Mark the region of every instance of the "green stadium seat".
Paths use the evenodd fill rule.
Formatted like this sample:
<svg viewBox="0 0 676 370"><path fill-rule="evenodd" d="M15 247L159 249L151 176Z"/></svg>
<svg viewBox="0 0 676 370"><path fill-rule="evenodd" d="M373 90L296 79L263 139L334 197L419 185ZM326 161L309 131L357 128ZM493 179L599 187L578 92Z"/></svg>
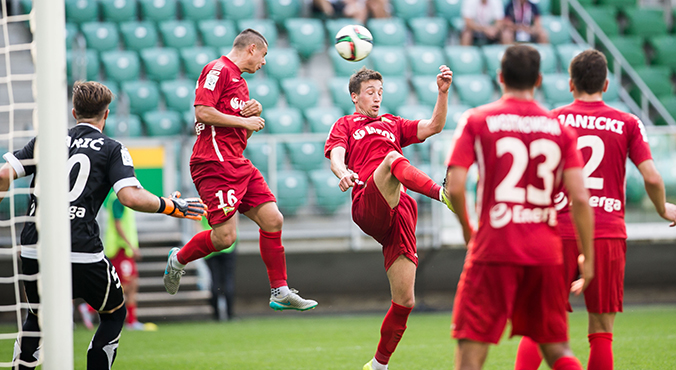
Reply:
<svg viewBox="0 0 676 370"><path fill-rule="evenodd" d="M335 19L326 19L325 24L327 34L327 38L331 46L335 41L335 37L339 30L348 25L358 24L358 22L351 18L339 18Z"/></svg>
<svg viewBox="0 0 676 370"><path fill-rule="evenodd" d="M460 99L461 103L474 107L488 103L493 100L493 93L494 89L493 84L489 76L485 75L462 75L460 76L454 76L453 83Z"/></svg>
<svg viewBox="0 0 676 370"><path fill-rule="evenodd" d="M139 137L143 135L142 125L138 116L134 115L127 115L123 116L110 114L106 122L103 133L112 138L125 137Z"/></svg>
<svg viewBox="0 0 676 370"><path fill-rule="evenodd" d="M646 195L644 185L644 181L642 176L636 167L627 160L626 183L626 201L628 205L640 205Z"/></svg>
<svg viewBox="0 0 676 370"><path fill-rule="evenodd" d="M541 89L547 102L553 104L569 103L574 100L569 88L569 75L566 73L551 73L549 74L543 74Z"/></svg>
<svg viewBox="0 0 676 370"><path fill-rule="evenodd" d="M617 80L614 76L613 74L609 73L607 77L609 81L609 85L607 90L603 95L604 100L609 102L612 101L616 101L620 99L619 96L619 84Z"/></svg>
<svg viewBox="0 0 676 370"><path fill-rule="evenodd" d="M487 72L491 78L495 79L497 75L497 70L500 69L501 61L502 57L507 46L505 45L486 45L481 48L483 54L485 59Z"/></svg>
<svg viewBox="0 0 676 370"><path fill-rule="evenodd" d="M278 80L287 78L296 77L300 68L300 59L296 50L292 48L270 48L266 57L266 64L263 68L267 76Z"/></svg>
<svg viewBox="0 0 676 370"><path fill-rule="evenodd" d="M403 77L389 77L383 80L383 96L381 105L390 108L390 110L394 110L395 108L405 104L408 98L410 90L407 80ZM383 114L384 112L379 113Z"/></svg>
<svg viewBox="0 0 676 370"><path fill-rule="evenodd" d="M151 48L156 46L158 42L158 32L153 22L143 21L145 22L126 22L120 24L120 29L126 50L130 50L139 51L146 48Z"/></svg>
<svg viewBox="0 0 676 370"><path fill-rule="evenodd" d="M102 16L105 21L118 22L135 21L137 18L137 4L136 0L100 0L102 11Z"/></svg>
<svg viewBox="0 0 676 370"><path fill-rule="evenodd" d="M331 106L323 106L319 107L312 107L304 110L304 115L309 125L311 131L317 133L328 133L333 124L341 117L343 116L343 110L337 107Z"/></svg>
<svg viewBox="0 0 676 370"><path fill-rule="evenodd" d="M474 46L447 46L445 49L446 57L449 63L449 67L456 75L467 74L481 74L484 68L484 60L478 47Z"/></svg>
<svg viewBox="0 0 676 370"><path fill-rule="evenodd" d="M114 98L109 106L110 114L112 115L116 113L117 106L120 96L120 91L119 86L116 82L110 81L100 81L100 83L109 88L113 94Z"/></svg>
<svg viewBox="0 0 676 370"><path fill-rule="evenodd" d="M447 112L447 119L446 124L444 128L446 130L451 130L457 128L457 126L461 117L467 110L471 109L471 107L467 105L449 105Z"/></svg>
<svg viewBox="0 0 676 370"><path fill-rule="evenodd" d="M195 135L195 114L193 109L192 109L188 111L184 111L182 114L182 118L184 122L185 128L188 135Z"/></svg>
<svg viewBox="0 0 676 370"><path fill-rule="evenodd" d="M156 81L175 80L180 71L180 62L178 52L175 48L149 48L141 50L140 53L141 58L147 78Z"/></svg>
<svg viewBox="0 0 676 370"><path fill-rule="evenodd" d="M407 48L407 53L413 76L414 75L432 75L436 76L439 72L439 67L446 64L443 51L440 47L426 46L412 46Z"/></svg>
<svg viewBox="0 0 676 370"><path fill-rule="evenodd" d="M538 50L540 54L540 71L542 74L553 73L557 72L557 59L554 48L551 44L532 44L532 46Z"/></svg>
<svg viewBox="0 0 676 370"><path fill-rule="evenodd" d="M659 98L660 101L671 116L676 119L676 96L672 95L668 95ZM654 121L658 125L666 125L667 123L663 118L659 117Z"/></svg>
<svg viewBox="0 0 676 370"><path fill-rule="evenodd" d="M254 6L255 2L247 0L219 0L220 6L222 10L223 18L231 20L251 19L255 17L255 10Z"/></svg>
<svg viewBox="0 0 676 370"><path fill-rule="evenodd" d="M393 15L402 19L407 20L414 18L427 16L429 7L429 0L392 0L391 2L393 9Z"/></svg>
<svg viewBox="0 0 676 370"><path fill-rule="evenodd" d="M438 95L438 88L436 80L436 76L430 76L412 76L411 81L419 103L427 105L434 106L436 103ZM449 100L452 93L452 88L449 91Z"/></svg>
<svg viewBox="0 0 676 370"><path fill-rule="evenodd" d="M551 14L552 7L551 0L531 0L532 3L535 4L542 15L547 15ZM544 21L543 21L542 25L545 25Z"/></svg>
<svg viewBox="0 0 676 370"><path fill-rule="evenodd" d="M588 13L606 35L610 37L619 35L619 24L617 20L617 12L616 8L604 6L598 7L590 7L584 8ZM586 35L586 28L585 24L581 19L581 17L577 16L579 25L578 30L582 35Z"/></svg>
<svg viewBox="0 0 676 370"><path fill-rule="evenodd" d="M207 19L209 20L199 21L197 25L202 41L205 46L218 47L231 46L238 33L237 33L234 22L230 20L219 20Z"/></svg>
<svg viewBox="0 0 676 370"><path fill-rule="evenodd" d="M556 51L563 71L567 72L569 65L573 58L583 51L589 49L589 46L585 45L575 44L569 43L571 44L562 44L556 46Z"/></svg>
<svg viewBox="0 0 676 370"><path fill-rule="evenodd" d="M314 106L317 104L320 95L318 86L314 79L306 78L289 78L281 81L281 86L288 104L292 107L303 109Z"/></svg>
<svg viewBox="0 0 676 370"><path fill-rule="evenodd" d="M182 112L190 110L193 106L195 99L195 81L184 79L165 81L160 83L160 89L165 102L166 108L178 112Z"/></svg>
<svg viewBox="0 0 676 370"><path fill-rule="evenodd" d="M90 22L97 21L99 17L99 4L98 0L66 0L65 5L66 21L76 23Z"/></svg>
<svg viewBox="0 0 676 370"><path fill-rule="evenodd" d="M302 4L302 0L265 0L267 18L272 20L278 23L282 23L288 19L301 17Z"/></svg>
<svg viewBox="0 0 676 370"><path fill-rule="evenodd" d="M296 108L281 108L277 107L277 108L264 109L262 115L265 120L265 132L273 134L295 134L303 132L303 119L300 110Z"/></svg>
<svg viewBox="0 0 676 370"><path fill-rule="evenodd" d="M604 6L611 6L616 8L619 9L635 7L638 1L634 0L597 0L598 4Z"/></svg>
<svg viewBox="0 0 676 370"><path fill-rule="evenodd" d="M172 136L181 134L183 126L181 114L174 111L151 111L143 114L143 121L149 136Z"/></svg>
<svg viewBox="0 0 676 370"><path fill-rule="evenodd" d="M32 8L32 4L33 0L20 0L20 4L21 14L28 14L31 12Z"/></svg>
<svg viewBox="0 0 676 370"><path fill-rule="evenodd" d="M246 80L249 88L250 98L259 101L265 110L276 106L278 102L280 94L280 89L278 84L275 80L266 78L254 78Z"/></svg>
<svg viewBox="0 0 676 370"><path fill-rule="evenodd" d="M638 75L653 93L657 97L665 96L673 94L674 90L674 87L671 81L671 70L666 67L652 66L654 67L644 67L635 69ZM630 95L637 104L641 105L641 92L635 85L630 91Z"/></svg>
<svg viewBox="0 0 676 370"><path fill-rule="evenodd" d="M291 170L289 171L278 171L277 176L277 192L275 195L277 199L277 204L281 212L285 215L295 215L300 207L304 206L307 202L308 198L308 182L305 173L299 171Z"/></svg>
<svg viewBox="0 0 676 370"><path fill-rule="evenodd" d="M351 99L351 96L349 92L348 83L348 78L336 77L331 79L330 78L328 85L331 97L334 105L342 109L346 114L352 114L355 110L355 106Z"/></svg>
<svg viewBox="0 0 676 370"><path fill-rule="evenodd" d="M127 81L122 83L121 87L129 102L130 113L142 115L143 113L157 109L159 102L159 90L157 84L151 81Z"/></svg>
<svg viewBox="0 0 676 370"><path fill-rule="evenodd" d="M672 69L672 71L676 71L676 36L670 35L664 35L658 36L649 39L648 42L652 47L653 51L652 64L660 66L666 66Z"/></svg>
<svg viewBox="0 0 676 370"><path fill-rule="evenodd" d="M177 0L140 0L142 19L149 21L159 22L176 19L177 9Z"/></svg>
<svg viewBox="0 0 676 370"><path fill-rule="evenodd" d="M651 151L655 159L659 159L670 158L674 150L674 146L675 146L673 134L669 133L662 133L657 132L648 134L648 140Z"/></svg>
<svg viewBox="0 0 676 370"><path fill-rule="evenodd" d="M319 19L301 18L292 18L284 20L284 24L291 46L297 50L301 57L308 58L314 54L325 50L325 40L324 27L322 23Z"/></svg>
<svg viewBox="0 0 676 370"><path fill-rule="evenodd" d="M444 18L448 21L454 20L455 19L462 18L461 12L462 4L462 0L434 0L435 14Z"/></svg>
<svg viewBox="0 0 676 370"><path fill-rule="evenodd" d="M285 158L283 146L280 142L273 146L267 142L255 141L249 141L245 149L244 154L245 158L249 159L261 172L266 173L268 172L273 148L275 149L276 161L274 162L277 169L281 169Z"/></svg>
<svg viewBox="0 0 676 370"><path fill-rule="evenodd" d="M443 47L446 43L448 32L448 23L444 18L438 17L431 18L430 17L411 18L408 22L413 34L414 41L418 45L434 46Z"/></svg>
<svg viewBox="0 0 676 370"><path fill-rule="evenodd" d="M610 101L606 102L606 104L611 107L627 113L631 113L631 111L628 106L624 103L620 101Z"/></svg>
<svg viewBox="0 0 676 370"><path fill-rule="evenodd" d="M541 15L541 23L548 33L550 43L553 45L557 45L569 43L571 40L570 29L570 25L568 21L559 16L545 15Z"/></svg>
<svg viewBox="0 0 676 370"><path fill-rule="evenodd" d="M172 20L159 23L159 30L163 40L164 46L178 48L191 47L196 45L197 41L197 34L194 22L185 20L181 21Z"/></svg>
<svg viewBox="0 0 676 370"><path fill-rule="evenodd" d="M140 64L138 54L133 51L109 51L102 53L101 57L105 73L108 79L117 82L137 80L139 78L140 70Z"/></svg>
<svg viewBox="0 0 676 370"><path fill-rule="evenodd" d="M395 47L387 47L375 46L372 51L369 58L370 59L374 69L379 72L384 76L405 76L407 66L406 55L403 48Z"/></svg>
<svg viewBox="0 0 676 370"><path fill-rule="evenodd" d="M330 214L335 213L338 209L347 204L350 198L349 192L342 192L338 186L339 180L330 170L325 169L321 169L310 172L310 181L315 191L317 206L323 211Z"/></svg>
<svg viewBox="0 0 676 370"><path fill-rule="evenodd" d="M182 14L182 18L186 20L201 21L216 18L217 13L216 8L216 0L179 0L181 7Z"/></svg>
<svg viewBox="0 0 676 370"><path fill-rule="evenodd" d="M631 9L623 9L624 12L628 21L625 31L626 35L634 35L644 37L656 36L661 35L665 35L669 32L664 17L662 9L629 8Z"/></svg>
<svg viewBox="0 0 676 370"><path fill-rule="evenodd" d="M99 51L106 51L116 49L118 46L119 40L119 36L116 24L109 22L90 22L81 24L81 29L85 37L87 48Z"/></svg>
<svg viewBox="0 0 676 370"><path fill-rule="evenodd" d="M290 142L285 144L291 164L294 169L301 170L307 172L325 167L330 162L323 156L324 142L314 141L304 141L302 142Z"/></svg>
<svg viewBox="0 0 676 370"><path fill-rule="evenodd" d="M367 64L365 59L355 62L348 61L344 59L340 56L335 48L329 48L328 53L332 63L334 72L336 76L349 77Z"/></svg>
<svg viewBox="0 0 676 370"><path fill-rule="evenodd" d="M79 29L77 25L73 23L66 23L66 48L67 50L72 48L76 37L79 32Z"/></svg>
<svg viewBox="0 0 676 370"><path fill-rule="evenodd" d="M97 80L100 68L99 65L99 60L98 53L94 50L86 50L84 53L80 52L73 52L69 50L66 52L67 62L67 66L69 81L73 82L77 80Z"/></svg>
<svg viewBox="0 0 676 370"><path fill-rule="evenodd" d="M249 28L253 29L261 33L266 39L268 43L268 49L276 46L278 35L276 26L273 20L265 19L245 19L238 22L239 31Z"/></svg>
<svg viewBox="0 0 676 370"><path fill-rule="evenodd" d="M427 119L431 119L433 108L427 105L400 105L396 111L396 115L406 119L412 120Z"/></svg>
<svg viewBox="0 0 676 370"><path fill-rule="evenodd" d="M219 57L219 56L215 48L209 47L188 47L180 49L180 54L183 65L186 78L191 79L196 81L199 77L204 67L209 63Z"/></svg>
<svg viewBox="0 0 676 370"><path fill-rule="evenodd" d="M434 138L431 138L421 143L415 144L413 145L419 155L421 163L428 164L430 163L431 153L431 144L433 140L434 142Z"/></svg>
<svg viewBox="0 0 676 370"><path fill-rule="evenodd" d="M396 18L379 18L377 19L371 19L367 21L367 27L370 31L373 37L374 45L383 46L404 46L406 39L406 27L402 19Z"/></svg>
<svg viewBox="0 0 676 370"><path fill-rule="evenodd" d="M623 37L620 36L616 37L611 37L610 39L614 45L631 66L635 67L644 66L646 65L646 57L643 48L643 39L638 36L627 36ZM614 71L614 59L609 52L605 51L606 56L608 60L609 69Z"/></svg>

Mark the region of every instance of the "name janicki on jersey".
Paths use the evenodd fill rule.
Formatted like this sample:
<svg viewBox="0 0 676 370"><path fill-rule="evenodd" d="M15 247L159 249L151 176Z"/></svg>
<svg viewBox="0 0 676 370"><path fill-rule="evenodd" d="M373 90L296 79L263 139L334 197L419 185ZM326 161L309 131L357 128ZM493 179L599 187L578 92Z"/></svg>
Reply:
<svg viewBox="0 0 676 370"><path fill-rule="evenodd" d="M562 114L558 116L561 124L577 128L582 128L591 130L610 131L619 134L623 134L623 127L625 122L605 117L588 116L577 114Z"/></svg>

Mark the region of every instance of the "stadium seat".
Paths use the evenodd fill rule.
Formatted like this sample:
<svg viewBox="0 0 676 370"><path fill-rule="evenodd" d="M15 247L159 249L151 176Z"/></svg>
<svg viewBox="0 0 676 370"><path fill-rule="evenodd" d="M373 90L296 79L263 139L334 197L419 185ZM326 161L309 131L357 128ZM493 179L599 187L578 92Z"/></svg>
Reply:
<svg viewBox="0 0 676 370"><path fill-rule="evenodd" d="M140 72L140 64L138 54L133 51L110 51L102 53L101 57L105 73L108 79L117 82L138 80Z"/></svg>
<svg viewBox="0 0 676 370"><path fill-rule="evenodd" d="M543 74L541 89L547 102L553 105L573 102L573 97L569 87L569 77L567 73L552 73L548 74Z"/></svg>
<svg viewBox="0 0 676 370"><path fill-rule="evenodd" d="M610 101L606 102L607 105L611 107L627 113L631 113L631 111L627 105L621 101L616 101L618 100L614 101Z"/></svg>
<svg viewBox="0 0 676 370"><path fill-rule="evenodd" d="M116 113L117 107L120 97L120 91L119 86L116 82L110 81L100 81L100 83L109 88L113 94L114 98L110 104L108 108L110 110L110 114L112 115Z"/></svg>
<svg viewBox="0 0 676 370"><path fill-rule="evenodd" d="M195 46L197 41L197 34L194 22L190 21L181 21L172 20L159 23L159 30L162 36L163 42L166 47L182 48Z"/></svg>
<svg viewBox="0 0 676 370"><path fill-rule="evenodd" d="M151 111L143 114L143 119L147 132L149 136L169 136L181 134L183 126L180 113L173 111Z"/></svg>
<svg viewBox="0 0 676 370"><path fill-rule="evenodd" d="M31 12L32 8L32 4L33 0L20 0L20 4L21 14L28 14Z"/></svg>
<svg viewBox="0 0 676 370"><path fill-rule="evenodd" d="M143 20L161 22L163 21L176 19L177 8L177 4L176 0L139 0L141 7L141 12Z"/></svg>
<svg viewBox="0 0 676 370"><path fill-rule="evenodd" d="M583 51L590 47L586 45L575 44L571 43L569 44L562 44L556 46L556 51L563 71L567 72L569 65L573 58Z"/></svg>
<svg viewBox="0 0 676 370"><path fill-rule="evenodd" d="M264 110L275 107L278 102L280 94L280 89L278 84L275 80L266 78L251 78L246 80L249 88L250 98L258 101L263 106Z"/></svg>
<svg viewBox="0 0 676 370"><path fill-rule="evenodd" d="M144 68L147 78L156 81L172 80L176 79L180 71L180 62L177 50L173 48L168 48L148 48L140 51L141 60L143 61Z"/></svg>
<svg viewBox="0 0 676 370"><path fill-rule="evenodd" d="M291 48L270 48L266 57L266 65L262 68L267 76L278 80L297 76L300 66L300 59L295 49Z"/></svg>
<svg viewBox="0 0 676 370"><path fill-rule="evenodd" d="M456 75L467 74L479 74L483 73L484 65L484 60L481 55L479 47L473 46L447 46L445 49L446 56L449 63L449 67Z"/></svg>
<svg viewBox="0 0 676 370"><path fill-rule="evenodd" d="M329 80L328 86L332 99L334 105L342 109L346 114L352 114L355 110L355 106L351 99L348 87L348 79L340 77L336 77Z"/></svg>
<svg viewBox="0 0 676 370"><path fill-rule="evenodd" d="M626 16L628 22L624 32L628 35L634 35L644 37L648 37L662 35L666 35L668 31L667 25L665 21L662 9L628 8L630 9L623 9L623 12Z"/></svg>
<svg viewBox="0 0 676 370"><path fill-rule="evenodd" d="M663 35L661 36L657 36L649 39L648 42L652 47L653 51L652 64L660 66L668 66L672 71L676 71L676 36L670 35Z"/></svg>
<svg viewBox="0 0 676 370"><path fill-rule="evenodd" d="M319 88L314 79L306 78L289 78L281 81L281 86L288 104L292 107L303 109L314 106L317 104L319 97Z"/></svg>
<svg viewBox="0 0 676 370"><path fill-rule="evenodd" d="M600 7L590 7L584 8L588 13L606 35L610 37L619 35L619 25L617 19L617 10L612 7L602 6ZM584 23L578 15L578 23L579 25L578 30L582 35L586 35L586 28Z"/></svg>
<svg viewBox="0 0 676 370"><path fill-rule="evenodd" d="M289 171L278 171L277 176L277 191L275 195L277 199L277 204L281 212L285 215L295 215L300 207L304 206L307 202L308 198L308 184L306 175L300 171L291 170Z"/></svg>
<svg viewBox="0 0 676 370"><path fill-rule="evenodd" d="M120 24L120 29L124 43L126 49L130 50L139 51L146 48L151 48L156 46L158 42L158 34L155 25L151 22L143 21L145 22L127 22Z"/></svg>
<svg viewBox="0 0 676 370"><path fill-rule="evenodd" d="M431 119L433 108L427 105L400 105L396 111L396 115L406 119L412 120L427 119Z"/></svg>
<svg viewBox="0 0 676 370"><path fill-rule="evenodd" d="M383 46L404 46L406 39L406 27L403 21L398 18L380 18L378 19L371 19L367 21L367 27L370 31L373 37L374 45Z"/></svg>
<svg viewBox="0 0 676 370"><path fill-rule="evenodd" d="M77 25L73 23L66 23L66 50L73 48L73 44L78 33L79 33L79 29Z"/></svg>
<svg viewBox="0 0 676 370"><path fill-rule="evenodd" d="M462 4L462 0L434 0L435 14L444 18L449 22L455 19L462 18L461 12Z"/></svg>
<svg viewBox="0 0 676 370"><path fill-rule="evenodd" d="M676 96L672 95L668 95L659 98L660 101L671 116L676 119ZM666 125L667 123L663 118L659 117L654 121L658 125Z"/></svg>
<svg viewBox="0 0 676 370"><path fill-rule="evenodd" d="M141 122L138 116L134 115L127 115L123 116L110 114L106 122L104 129L104 133L108 136L115 138L122 137L139 137L143 135Z"/></svg>
<svg viewBox="0 0 676 370"><path fill-rule="evenodd" d="M611 37L610 39L614 45L631 66L635 67L644 66L646 65L646 57L643 48L643 39L638 36L627 36L623 37L620 36L616 37ZM614 59L608 51L604 51L608 60L609 69L614 71Z"/></svg>
<svg viewBox="0 0 676 370"><path fill-rule="evenodd" d="M326 19L325 24L327 34L327 38L331 46L335 41L335 37L338 32L345 26L349 25L358 24L358 22L351 18L339 18L335 19Z"/></svg>
<svg viewBox="0 0 676 370"><path fill-rule="evenodd" d="M149 111L156 110L159 103L159 90L156 83L151 81L127 81L122 83L121 87L129 102L130 113L142 115L144 113Z"/></svg>
<svg viewBox="0 0 676 370"><path fill-rule="evenodd" d="M407 48L407 52L409 61L413 75L432 75L436 76L439 72L439 67L446 64L443 51L440 47L426 46L412 46Z"/></svg>
<svg viewBox="0 0 676 370"><path fill-rule="evenodd" d="M179 0L181 7L182 19L196 21L198 22L211 19L216 18L217 14L216 7L216 0Z"/></svg>
<svg viewBox="0 0 676 370"><path fill-rule="evenodd" d="M429 8L429 0L392 0L391 2L393 10L393 15L402 19L407 20L414 18L427 16Z"/></svg>
<svg viewBox="0 0 676 370"><path fill-rule="evenodd" d="M494 88L490 77L486 75L461 75L453 78L453 86L454 86L462 103L474 107L492 102Z"/></svg>
<svg viewBox="0 0 676 370"><path fill-rule="evenodd" d="M569 43L571 39L569 22L559 16L543 15L541 18L541 23L548 33L550 43L553 45L557 45Z"/></svg>
<svg viewBox="0 0 676 370"><path fill-rule="evenodd" d="M604 6L610 6L614 7L618 9L629 8L635 7L638 1L634 0L597 0L598 4Z"/></svg>
<svg viewBox="0 0 676 370"><path fill-rule="evenodd" d="M551 0L531 0L532 3L535 4L542 15L547 15L551 14L551 9L552 3L551 5ZM545 22L543 20L542 24L546 26Z"/></svg>
<svg viewBox="0 0 676 370"><path fill-rule="evenodd" d="M195 99L195 83L191 80L182 79L180 80L176 80L164 81L160 83L160 89L165 102L166 108L178 112L184 112L190 110L193 106Z"/></svg>
<svg viewBox="0 0 676 370"><path fill-rule="evenodd" d="M202 70L207 64L219 57L219 56L215 48L209 47L189 47L180 49L180 54L183 65L186 78L196 81L199 77Z"/></svg>
<svg viewBox="0 0 676 370"><path fill-rule="evenodd" d="M267 18L281 24L288 19L301 17L302 4L302 0L265 0Z"/></svg>
<svg viewBox="0 0 676 370"><path fill-rule="evenodd" d="M674 88L670 78L671 70L666 67L652 66L654 67L644 67L635 69L639 76L655 96L659 97L673 94ZM641 105L641 93L637 86L635 86L630 90L630 95L637 104Z"/></svg>
<svg viewBox="0 0 676 370"><path fill-rule="evenodd" d="M331 106L323 106L319 107L312 107L304 110L304 115L309 125L311 131L317 133L328 133L333 124L341 117L343 116L343 110L337 107Z"/></svg>
<svg viewBox="0 0 676 370"><path fill-rule="evenodd" d="M383 96L381 105L390 108L390 110L394 110L395 108L405 104L408 98L410 90L407 80L403 77L389 77L383 80ZM383 112L379 113L383 115Z"/></svg>
<svg viewBox="0 0 676 370"><path fill-rule="evenodd" d="M603 97L604 101L610 102L619 100L619 83L615 77L612 73L608 73L607 79L609 80L608 90L604 92Z"/></svg>
<svg viewBox="0 0 676 370"><path fill-rule="evenodd" d="M293 168L307 172L325 167L330 162L323 156L324 145L324 141L304 141L302 142L291 142L285 143L285 146L289 155L289 158Z"/></svg>
<svg viewBox="0 0 676 370"><path fill-rule="evenodd" d="M194 135L196 134L195 129L195 120L196 122L195 116L194 109L192 109L188 111L184 111L182 114L182 118L184 122L185 128L188 135Z"/></svg>
<svg viewBox="0 0 676 370"><path fill-rule="evenodd" d="M296 108L277 108L264 109L262 115L266 122L264 130L265 132L273 134L295 134L303 132L303 119L300 110Z"/></svg>
<svg viewBox="0 0 676 370"><path fill-rule="evenodd" d="M281 143L278 143L274 146L266 142L256 141L250 141L245 149L244 154L245 158L250 159L254 166L264 173L268 173L272 153L272 149L275 148L276 161L274 162L278 170L280 170L284 162L285 156L283 147Z"/></svg>
<svg viewBox="0 0 676 370"><path fill-rule="evenodd" d="M646 195L644 185L644 181L642 176L636 167L628 161L626 168L626 201L628 205L640 205Z"/></svg>
<svg viewBox="0 0 676 370"><path fill-rule="evenodd" d="M413 145L418 154L420 158L420 163L423 164L428 164L430 163L431 153L431 144L433 140L434 142L434 138L431 138L421 143L415 144Z"/></svg>
<svg viewBox="0 0 676 370"><path fill-rule="evenodd" d="M234 22L230 20L215 20L211 19L209 20L199 21L197 25L202 41L205 46L216 47L231 46L238 33L235 28Z"/></svg>
<svg viewBox="0 0 676 370"><path fill-rule="evenodd" d="M332 63L334 72L336 76L349 77L364 66L366 66L366 58L360 61L354 62L348 61L344 59L340 56L335 48L329 48L328 53Z"/></svg>
<svg viewBox="0 0 676 370"><path fill-rule="evenodd" d="M65 5L66 21L76 23L90 22L98 20L99 16L99 4L98 0L66 0Z"/></svg>
<svg viewBox="0 0 676 370"><path fill-rule="evenodd" d="M505 45L486 45L481 48L485 59L487 71L488 75L495 80L497 74L497 70L500 69L500 65L502 57L507 46Z"/></svg>
<svg viewBox="0 0 676 370"><path fill-rule="evenodd" d="M438 17L432 18L428 17L412 18L408 22L413 34L414 41L418 45L434 46L443 47L447 39L448 31L448 22L443 18Z"/></svg>
<svg viewBox="0 0 676 370"><path fill-rule="evenodd" d="M86 48L98 51L106 51L116 49L118 46L119 40L119 36L116 24L109 22L89 22L81 24L81 29L84 35L86 42Z"/></svg>
<svg viewBox="0 0 676 370"><path fill-rule="evenodd" d="M301 18L292 18L284 20L284 26L286 30L291 46L297 50L301 57L308 58L314 54L325 50L325 37L323 25L319 19Z"/></svg>
<svg viewBox="0 0 676 370"><path fill-rule="evenodd" d="M255 2L246 0L219 0L220 5L224 19L235 20L248 19L252 19L255 15L255 11L254 6Z"/></svg>
<svg viewBox="0 0 676 370"><path fill-rule="evenodd" d="M373 49L369 58L370 59L374 69L379 72L384 76L405 76L407 66L405 53L403 48L395 47L387 47L376 46Z"/></svg>
<svg viewBox="0 0 676 370"><path fill-rule="evenodd" d="M310 172L310 181L315 191L317 206L322 210L330 214L334 213L341 207L347 203L350 198L349 192L342 192L339 187L339 180L329 169L321 169Z"/></svg>
<svg viewBox="0 0 676 370"><path fill-rule="evenodd" d="M277 29L275 24L272 20L266 19L245 19L238 22L239 31L249 28L253 29L261 33L266 39L268 43L268 47L271 48L276 46L277 38Z"/></svg>
<svg viewBox="0 0 676 370"><path fill-rule="evenodd" d="M411 80L418 102L425 105L434 106L436 103L438 95L438 88L436 80L436 76L430 76L413 76ZM449 89L449 100L452 95L452 89Z"/></svg>
<svg viewBox="0 0 676 370"><path fill-rule="evenodd" d="M549 44L533 44L532 46L538 50L540 54L540 73L544 74L557 72L557 59L554 48Z"/></svg>
<svg viewBox="0 0 676 370"><path fill-rule="evenodd" d="M102 16L105 21L118 22L135 21L137 18L137 4L136 0L100 0L102 11Z"/></svg>
<svg viewBox="0 0 676 370"><path fill-rule="evenodd" d="M69 81L72 82L83 79L90 80L97 80L100 68L98 54L95 50L86 50L84 53L80 52L73 52L69 50L66 52L67 62L67 66Z"/></svg>
<svg viewBox="0 0 676 370"><path fill-rule="evenodd" d="M447 119L446 124L444 128L446 130L451 130L457 128L457 126L461 117L467 110L471 109L471 107L466 105L449 105L447 112Z"/></svg>

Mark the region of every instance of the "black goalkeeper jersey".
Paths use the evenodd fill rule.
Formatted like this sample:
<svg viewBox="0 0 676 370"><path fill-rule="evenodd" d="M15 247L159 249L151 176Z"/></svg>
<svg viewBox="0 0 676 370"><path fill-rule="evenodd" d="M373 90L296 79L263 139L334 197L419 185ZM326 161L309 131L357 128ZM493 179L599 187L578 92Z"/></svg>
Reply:
<svg viewBox="0 0 676 370"><path fill-rule="evenodd" d="M99 226L96 220L97 213L112 187L116 192L127 186L141 186L135 176L132 159L127 149L121 143L102 134L96 127L81 122L69 130L66 142L70 152L67 167L69 173L70 189L68 197L70 203L69 214L71 225L71 261L75 263L91 263L100 261L104 255ZM34 159L35 137L25 147L12 153L7 153L4 157L20 177L34 175L37 167L33 164L25 164L21 161ZM37 258L36 250L30 246L37 244L38 238L35 222L27 222L21 234L22 257ZM38 199L32 194L28 214L34 216ZM35 187L35 177L32 178L31 187Z"/></svg>

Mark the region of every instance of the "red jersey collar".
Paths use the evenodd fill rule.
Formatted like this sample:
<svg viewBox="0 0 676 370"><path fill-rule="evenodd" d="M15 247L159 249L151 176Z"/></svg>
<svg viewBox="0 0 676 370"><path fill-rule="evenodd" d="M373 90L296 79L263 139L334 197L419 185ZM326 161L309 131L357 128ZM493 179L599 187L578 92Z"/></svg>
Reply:
<svg viewBox="0 0 676 370"><path fill-rule="evenodd" d="M597 101L590 101L592 102L579 100L575 99L574 102L577 105L579 105L593 108L596 107L602 107L606 105L604 101L601 100Z"/></svg>

